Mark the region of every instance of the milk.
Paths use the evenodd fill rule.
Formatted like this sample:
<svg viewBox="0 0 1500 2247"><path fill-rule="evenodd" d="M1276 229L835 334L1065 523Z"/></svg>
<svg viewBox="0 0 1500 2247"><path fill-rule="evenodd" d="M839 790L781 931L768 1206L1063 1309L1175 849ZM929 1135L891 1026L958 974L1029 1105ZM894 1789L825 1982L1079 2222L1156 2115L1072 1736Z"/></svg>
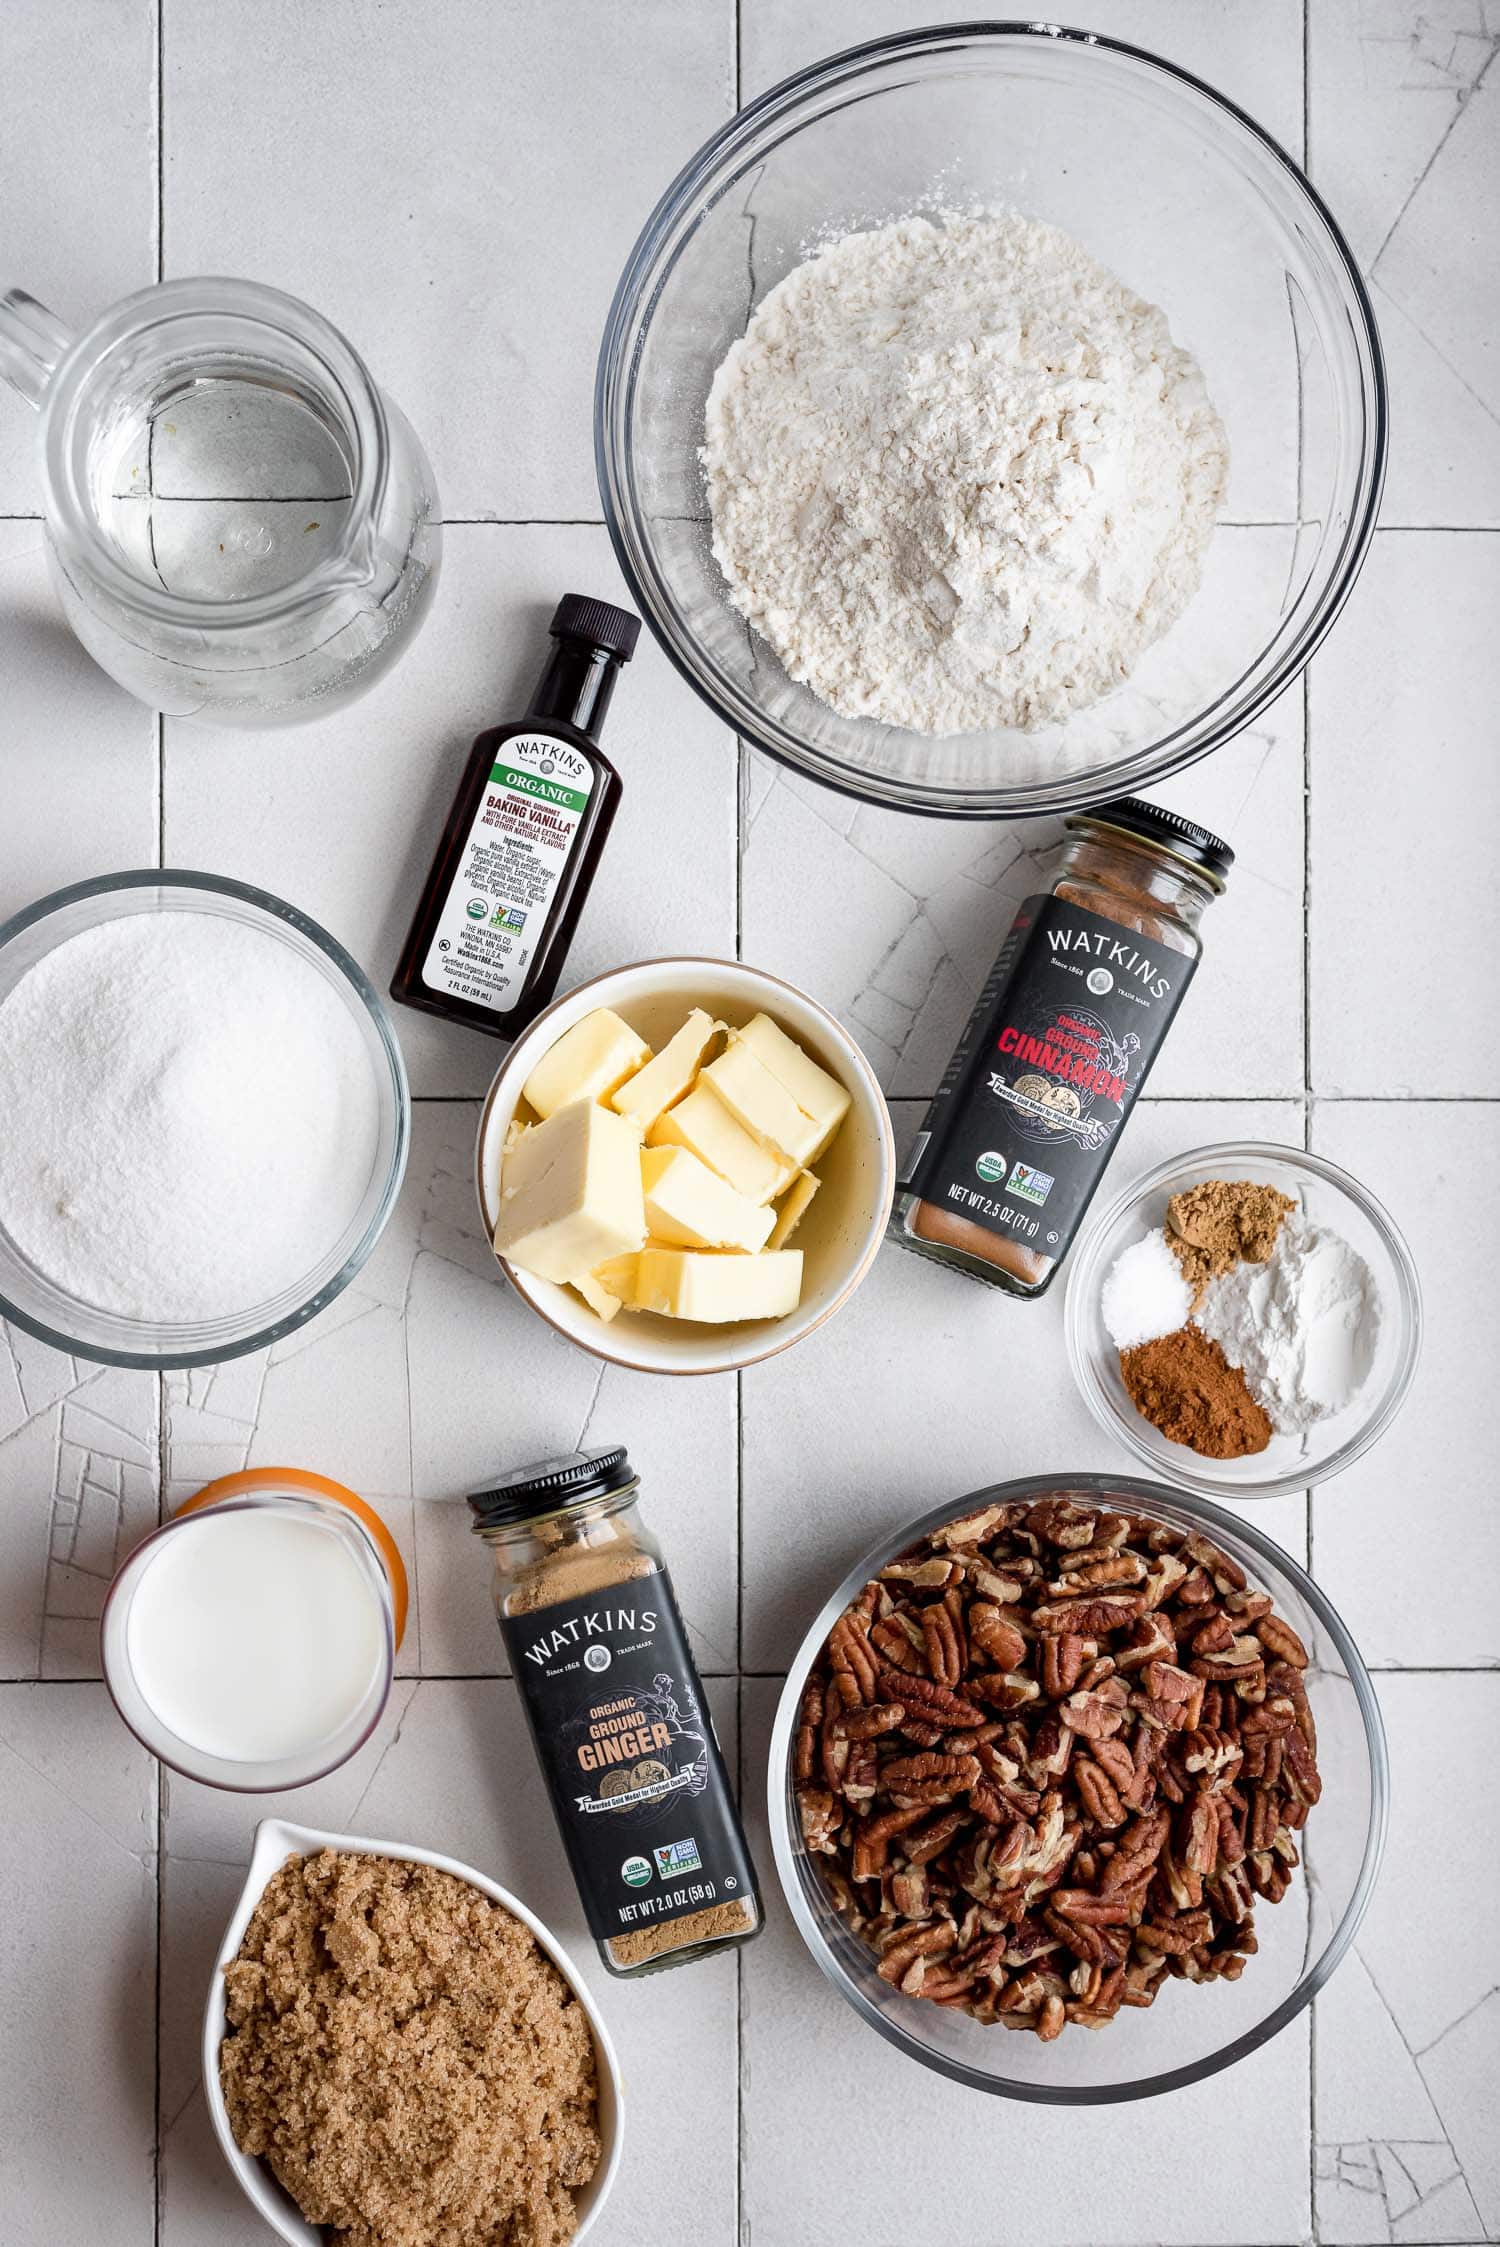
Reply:
<svg viewBox="0 0 1500 2247"><path fill-rule="evenodd" d="M306 1757L336 1734L373 1690L387 1657L385 1612L371 1570L363 1569L343 1534L314 1518L283 1507L188 1515L161 1542L131 1597L125 1644L134 1682L160 1722L186 1744L207 1756L249 1764Z"/></svg>

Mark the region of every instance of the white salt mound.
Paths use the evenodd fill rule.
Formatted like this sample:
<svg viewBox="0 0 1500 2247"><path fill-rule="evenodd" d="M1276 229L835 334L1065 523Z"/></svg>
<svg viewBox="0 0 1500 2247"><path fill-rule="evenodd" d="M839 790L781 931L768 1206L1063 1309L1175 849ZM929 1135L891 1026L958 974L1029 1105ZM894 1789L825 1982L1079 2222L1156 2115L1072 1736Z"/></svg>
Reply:
<svg viewBox="0 0 1500 2247"><path fill-rule="evenodd" d="M23 976L0 1007L0 1117L4 1118L5 1160L0 1169L0 1227L45 1276L74 1296L105 1311L162 1324L239 1317L299 1283L346 1232L369 1184L379 1140L379 1098L372 1060L340 996L313 964L263 930L201 913L169 910L130 915L71 937Z"/></svg>
<svg viewBox="0 0 1500 2247"><path fill-rule="evenodd" d="M1180 1330L1187 1322L1194 1295L1163 1232L1158 1228L1127 1248L1113 1263L1101 1289L1101 1315L1116 1347L1124 1351Z"/></svg>

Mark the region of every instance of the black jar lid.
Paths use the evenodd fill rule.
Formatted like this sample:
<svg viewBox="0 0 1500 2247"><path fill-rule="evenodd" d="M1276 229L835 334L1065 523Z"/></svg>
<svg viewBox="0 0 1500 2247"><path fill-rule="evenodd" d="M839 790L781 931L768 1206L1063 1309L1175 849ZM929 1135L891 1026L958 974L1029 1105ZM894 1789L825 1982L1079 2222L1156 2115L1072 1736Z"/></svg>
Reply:
<svg viewBox="0 0 1500 2247"><path fill-rule="evenodd" d="M569 592L559 600L549 628L550 636L578 640L602 649L623 662L632 658L641 630L641 622L634 614L600 599Z"/></svg>
<svg viewBox="0 0 1500 2247"><path fill-rule="evenodd" d="M637 1480L622 1446L593 1452L575 1452L542 1461L501 1476L487 1486L469 1493L467 1502L475 1515L474 1529L482 1531L560 1512L573 1506L631 1487Z"/></svg>
<svg viewBox="0 0 1500 2247"><path fill-rule="evenodd" d="M1138 798L1116 799L1067 816L1062 824L1071 832L1083 825L1105 826L1144 839L1206 874L1217 889L1222 889L1236 855L1229 844L1205 828L1173 812Z"/></svg>

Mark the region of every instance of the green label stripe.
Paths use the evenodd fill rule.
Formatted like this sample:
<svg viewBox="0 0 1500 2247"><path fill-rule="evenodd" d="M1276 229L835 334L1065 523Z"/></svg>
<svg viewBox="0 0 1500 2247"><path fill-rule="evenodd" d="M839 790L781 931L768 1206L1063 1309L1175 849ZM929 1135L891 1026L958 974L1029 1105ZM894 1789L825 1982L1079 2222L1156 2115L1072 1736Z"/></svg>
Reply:
<svg viewBox="0 0 1500 2247"><path fill-rule="evenodd" d="M495 763L490 780L561 808L581 812L587 807L588 794L571 788L557 778L548 778L502 763Z"/></svg>

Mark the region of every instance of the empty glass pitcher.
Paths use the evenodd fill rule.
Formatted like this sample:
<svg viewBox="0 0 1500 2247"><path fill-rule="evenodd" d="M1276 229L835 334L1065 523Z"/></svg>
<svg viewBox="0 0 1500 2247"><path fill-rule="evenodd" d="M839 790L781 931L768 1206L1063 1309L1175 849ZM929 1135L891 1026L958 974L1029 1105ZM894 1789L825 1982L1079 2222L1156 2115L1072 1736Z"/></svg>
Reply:
<svg viewBox="0 0 1500 2247"><path fill-rule="evenodd" d="M359 694L397 658L426 614L440 557L439 507L431 470L412 430L338 330L297 299L249 281L207 277L159 284L122 300L77 339L23 291L0 295L0 372L41 414L40 455L49 561L68 619L85 648L128 690L159 710L231 725L264 726L315 716Z"/></svg>

